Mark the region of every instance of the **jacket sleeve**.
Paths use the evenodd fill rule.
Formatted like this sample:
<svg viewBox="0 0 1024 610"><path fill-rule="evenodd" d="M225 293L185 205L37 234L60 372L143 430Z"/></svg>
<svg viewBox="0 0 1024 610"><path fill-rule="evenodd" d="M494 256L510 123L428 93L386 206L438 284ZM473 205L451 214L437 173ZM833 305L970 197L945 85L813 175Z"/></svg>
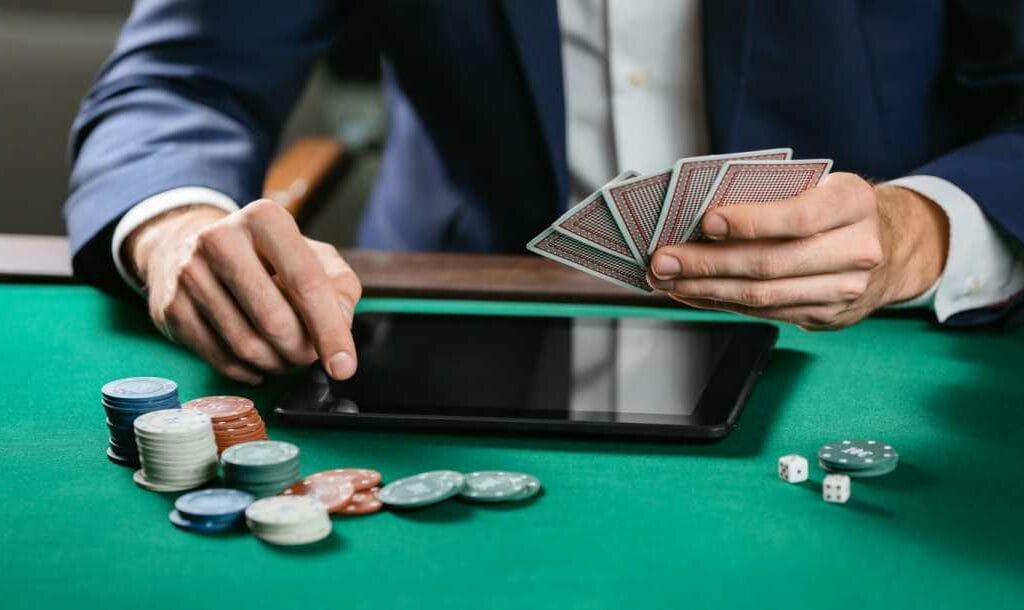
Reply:
<svg viewBox="0 0 1024 610"><path fill-rule="evenodd" d="M73 165L69 196L64 209L76 276L113 291L124 290L110 254L110 237L117 220L135 204L155 194L182 186L203 186L222 192L240 203L258 198L266 168L283 124L307 80L313 61L330 45L337 18L332 0L296 0L286 3L239 0L139 0L127 20L116 47L81 106L72 128L70 151Z"/></svg>
<svg viewBox="0 0 1024 610"><path fill-rule="evenodd" d="M1024 3L1019 0L999 1L960 0L951 4L948 56L955 84L968 99L983 100L983 106L997 110L982 119L990 121L990 127L984 135L926 163L910 174L937 176L954 184L971 197L1004 234L1012 245L1019 247L1024 243L1024 152ZM1021 318L1024 296L1019 294L996 306L964 312L950 318L950 324L971 326L1002 322ZM964 120L978 120L977 117L963 117Z"/></svg>

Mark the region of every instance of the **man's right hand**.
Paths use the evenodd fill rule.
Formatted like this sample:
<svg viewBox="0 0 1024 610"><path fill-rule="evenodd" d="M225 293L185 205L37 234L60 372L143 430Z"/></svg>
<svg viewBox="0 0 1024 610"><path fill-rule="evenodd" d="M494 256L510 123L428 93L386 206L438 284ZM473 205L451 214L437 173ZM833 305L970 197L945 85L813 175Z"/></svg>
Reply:
<svg viewBox="0 0 1024 610"><path fill-rule="evenodd" d="M354 272L331 245L303 237L291 215L272 200L259 200L231 214L209 206L196 206L168 211L135 230L125 244L125 254L148 289L149 312L154 323L165 335L188 346L227 377L254 384L261 382L263 373L274 373L319 359L333 379L351 378L357 368L356 353L350 329L355 306L361 295L361 285Z"/></svg>

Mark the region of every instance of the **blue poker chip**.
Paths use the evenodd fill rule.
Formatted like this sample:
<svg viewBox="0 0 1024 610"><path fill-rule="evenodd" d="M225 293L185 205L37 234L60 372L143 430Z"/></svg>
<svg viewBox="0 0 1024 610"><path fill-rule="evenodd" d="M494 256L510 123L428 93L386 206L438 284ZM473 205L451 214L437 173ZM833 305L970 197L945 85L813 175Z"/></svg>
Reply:
<svg viewBox="0 0 1024 610"><path fill-rule="evenodd" d="M101 399L105 410L120 413L136 413L165 408L174 408L180 404L179 396L175 393L158 399L133 401L113 400L105 397Z"/></svg>
<svg viewBox="0 0 1024 610"><path fill-rule="evenodd" d="M112 401L105 398L101 401L104 409L108 414L112 413L126 415L138 415L151 411L164 409L179 408L181 402L176 394L158 400L129 402L117 401Z"/></svg>
<svg viewBox="0 0 1024 610"><path fill-rule="evenodd" d="M243 520L239 519L228 521L207 521L195 520L187 518L176 509L170 511L168 517L171 523L180 528L203 534L217 534L233 530L240 527Z"/></svg>
<svg viewBox="0 0 1024 610"><path fill-rule="evenodd" d="M134 468L139 468L140 463L137 455L124 455L108 447L106 453L109 460L117 465L126 466Z"/></svg>
<svg viewBox="0 0 1024 610"><path fill-rule="evenodd" d="M186 520L201 521L240 518L244 511L255 499L253 495L240 490L224 488L210 488L188 493L181 496L175 501L175 508Z"/></svg>
<svg viewBox="0 0 1024 610"><path fill-rule="evenodd" d="M102 387L101 392L103 396L116 402L120 401L139 402L159 400L177 392L177 384L172 380L156 377L130 377L109 382Z"/></svg>

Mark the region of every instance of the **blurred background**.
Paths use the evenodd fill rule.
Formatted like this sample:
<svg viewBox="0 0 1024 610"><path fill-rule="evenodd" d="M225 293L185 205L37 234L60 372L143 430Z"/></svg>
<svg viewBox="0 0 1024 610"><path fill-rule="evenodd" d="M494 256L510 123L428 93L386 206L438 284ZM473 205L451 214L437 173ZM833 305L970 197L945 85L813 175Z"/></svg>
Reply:
<svg viewBox="0 0 1024 610"><path fill-rule="evenodd" d="M68 132L81 100L103 62L115 45L120 26L130 10L131 0L0 0L0 190L5 202L0 207L0 232L9 244L12 236L62 236L65 232L61 209L66 196L69 167L67 151ZM345 159L332 186L303 217L303 230L310 236L342 247L349 245L376 173L385 124L379 85L379 58L374 41L361 32L339 32L339 42L316 69L315 74L289 122L279 150L283 153L303 137L318 136L345 142ZM0 263L10 263L11 248L0 242ZM57 240L33 240L59 246ZM26 243L26 238L14 238L20 244Z"/></svg>

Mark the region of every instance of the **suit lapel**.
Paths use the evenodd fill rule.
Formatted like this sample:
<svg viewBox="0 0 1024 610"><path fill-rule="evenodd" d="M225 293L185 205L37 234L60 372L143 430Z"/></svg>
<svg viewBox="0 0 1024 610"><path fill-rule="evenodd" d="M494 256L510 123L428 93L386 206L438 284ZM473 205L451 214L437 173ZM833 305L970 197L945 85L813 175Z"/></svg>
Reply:
<svg viewBox="0 0 1024 610"><path fill-rule="evenodd" d="M553 172L558 197L557 204L560 208L567 197L567 171L564 97L560 33L556 2L552 0L502 0L506 17L543 134Z"/></svg>
<svg viewBox="0 0 1024 610"><path fill-rule="evenodd" d="M740 115L745 87L745 76L750 63L753 10L750 0L703 0L701 7L704 60L704 76L709 138L712 152L728 152L736 139L737 119Z"/></svg>

